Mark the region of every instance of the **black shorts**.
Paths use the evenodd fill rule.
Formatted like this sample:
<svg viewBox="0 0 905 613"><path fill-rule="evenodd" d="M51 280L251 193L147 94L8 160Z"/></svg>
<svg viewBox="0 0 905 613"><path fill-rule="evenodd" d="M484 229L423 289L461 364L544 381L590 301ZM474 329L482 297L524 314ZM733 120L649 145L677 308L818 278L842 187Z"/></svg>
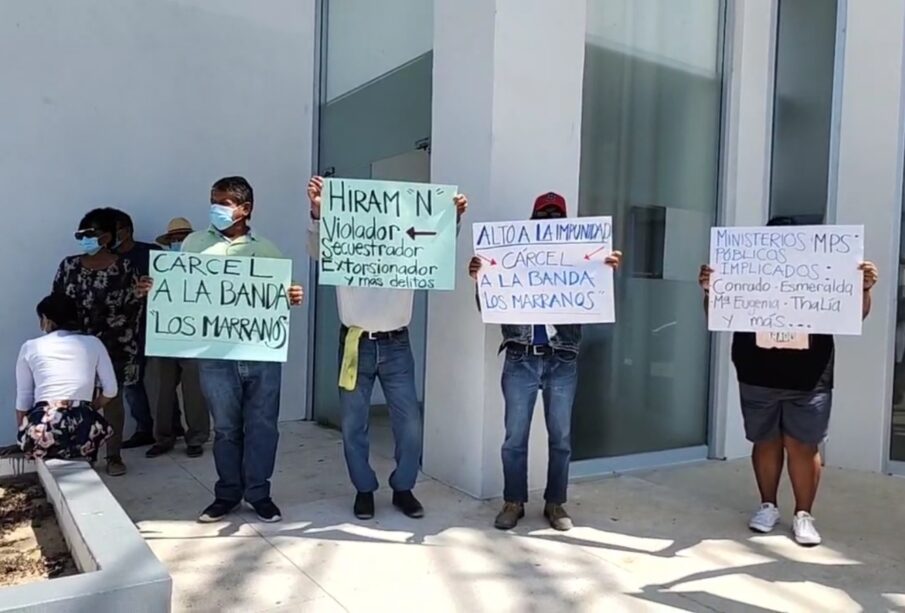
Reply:
<svg viewBox="0 0 905 613"><path fill-rule="evenodd" d="M753 443L764 442L786 435L805 444L817 445L823 442L827 437L832 401L832 391L807 392L760 387L740 383L739 387L742 411L747 439Z"/></svg>

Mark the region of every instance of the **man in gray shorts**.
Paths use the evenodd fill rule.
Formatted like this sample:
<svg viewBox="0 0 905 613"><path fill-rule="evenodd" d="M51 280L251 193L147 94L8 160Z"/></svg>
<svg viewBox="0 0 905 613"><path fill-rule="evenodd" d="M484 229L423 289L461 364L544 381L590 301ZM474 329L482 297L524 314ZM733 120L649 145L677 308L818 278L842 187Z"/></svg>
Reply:
<svg viewBox="0 0 905 613"><path fill-rule="evenodd" d="M831 409L834 362L834 341L831 335L738 332L733 335L732 358L738 374L741 403L747 439L753 443L752 462L762 502L748 523L752 530L763 533L771 532L781 518L777 505L777 492L786 456L795 500L793 531L796 542L807 547L822 542L811 513L818 487L822 466L818 445L826 439ZM863 317L869 315L871 304L870 292L878 277L876 265L865 261L859 267L863 272ZM699 282L704 291L704 305L707 310L711 267L701 266ZM774 220L770 225L781 225Z"/></svg>

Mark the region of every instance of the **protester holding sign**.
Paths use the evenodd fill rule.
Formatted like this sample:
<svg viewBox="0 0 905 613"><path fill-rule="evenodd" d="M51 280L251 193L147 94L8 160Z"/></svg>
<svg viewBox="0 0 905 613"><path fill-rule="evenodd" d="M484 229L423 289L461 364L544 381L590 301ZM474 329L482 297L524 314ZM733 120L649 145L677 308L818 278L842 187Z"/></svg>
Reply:
<svg viewBox="0 0 905 613"><path fill-rule="evenodd" d="M577 361L581 336L581 325L574 323L502 325L503 341L501 347L506 353L502 376L502 387L505 405L505 439L501 451L504 476L504 504L494 523L496 528L506 530L514 528L525 513L524 506L528 499L527 457L531 421L539 391L542 391L549 442L549 455L544 515L553 529L564 531L571 529L572 521L565 509L571 452L571 417L578 376ZM535 200L532 220L554 220L567 218L566 200L558 194L548 193ZM594 255L614 269L621 264L622 252L608 250ZM476 281L485 264L482 256L475 256L470 262L469 273ZM524 313L512 312L513 321L521 320ZM529 313L537 313L529 305L525 306ZM585 315L574 315L579 320Z"/></svg>
<svg viewBox="0 0 905 613"><path fill-rule="evenodd" d="M218 478L215 488L215 501L204 510L199 518L200 522L215 522L232 512L243 498L254 508L260 520L267 522L281 521L280 511L271 499L270 485L277 449L281 378L281 363L274 362L215 359L198 360L202 391L214 421L215 438L213 449ZM221 256L240 256L260 258L282 258L280 251L268 240L252 232L250 225L254 204L253 189L246 179L239 177L228 177L219 180L212 186L210 200L210 228L187 236L182 247L182 252ZM288 293L291 304L300 305L303 298L303 288L293 284ZM146 293L151 290L152 280L144 279L141 288Z"/></svg>
<svg viewBox="0 0 905 613"><path fill-rule="evenodd" d="M386 289L390 287L422 288L435 282L436 269L421 277L419 272L396 269L385 285L364 284L368 280L375 283L382 282L381 271L361 277L352 269L353 281L337 288L338 311L342 326L340 338L341 347L340 388L344 450L350 477L357 491L353 512L359 519L371 519L375 514L373 493L378 487L377 478L369 463L368 425L371 396L375 380L379 379L387 400L395 440L397 467L390 479L393 495L393 504L409 517L420 518L424 513L423 507L412 493L420 466L422 447L422 417L416 394L414 362L409 342L408 327L411 320L414 294L412 289ZM325 256L321 241L321 216L326 182L320 177L313 177L308 184L311 221L308 250L315 260ZM375 192L354 195L352 202L374 203L374 211L380 210L396 219L416 214L416 210L402 213L398 193ZM454 214L457 222L467 209L467 198L450 191L448 201L431 203L436 212L434 219ZM436 232L410 226L410 241L425 240L420 232ZM349 201L347 195L326 202L327 206L345 206ZM413 184L410 189L425 191L424 204L433 192L430 186L417 186ZM455 240L448 242L448 260L454 258ZM342 241L333 241L338 251L347 248ZM404 285L394 284L393 279L403 279ZM392 229L394 223L380 225ZM373 249L381 249L385 245L375 245ZM359 265L350 260L349 265Z"/></svg>
<svg viewBox="0 0 905 613"><path fill-rule="evenodd" d="M816 496L822 468L819 445L827 437L832 398L835 347L833 335L799 332L797 328L789 332L771 331L769 326L763 331L733 333L732 359L738 374L740 397L746 436L753 444L752 463L761 497L761 504L749 521L749 527L756 532L770 533L781 518L777 503L777 493L786 454L788 458L788 470L795 499L793 531L796 542L807 547L822 542L811 511ZM866 319L871 307L871 290L878 278L877 268L871 261L851 264L853 272L860 271L861 317ZM709 312L712 302L714 269L708 264L701 267L699 282L704 292L704 309ZM788 218L774 218L763 231L794 222Z"/></svg>

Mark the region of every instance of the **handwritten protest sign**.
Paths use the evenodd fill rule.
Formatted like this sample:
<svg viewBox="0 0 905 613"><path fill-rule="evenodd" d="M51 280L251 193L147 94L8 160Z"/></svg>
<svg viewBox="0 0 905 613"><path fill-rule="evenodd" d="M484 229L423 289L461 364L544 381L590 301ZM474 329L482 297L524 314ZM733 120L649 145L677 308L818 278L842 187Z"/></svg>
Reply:
<svg viewBox="0 0 905 613"><path fill-rule="evenodd" d="M151 356L280 362L287 361L290 305L287 292L291 282L291 261L279 259L212 256L187 253L151 252L150 271L154 284L148 299L146 354Z"/></svg>
<svg viewBox="0 0 905 613"><path fill-rule="evenodd" d="M478 293L484 322L516 325L602 323L615 321L612 269L604 262L612 250L612 221L610 217L589 218L487 223L474 223L474 252L483 262L477 281Z"/></svg>
<svg viewBox="0 0 905 613"><path fill-rule="evenodd" d="M857 335L861 333L862 311L862 274L858 267L863 258L864 226L778 226L774 227L712 228L710 262L713 269L709 299L709 329L720 331L787 332Z"/></svg>
<svg viewBox="0 0 905 613"><path fill-rule="evenodd" d="M396 182L332 179L326 181L321 206L319 283L325 285L398 289L454 290L457 213L453 200L457 190L456 186Z"/></svg>

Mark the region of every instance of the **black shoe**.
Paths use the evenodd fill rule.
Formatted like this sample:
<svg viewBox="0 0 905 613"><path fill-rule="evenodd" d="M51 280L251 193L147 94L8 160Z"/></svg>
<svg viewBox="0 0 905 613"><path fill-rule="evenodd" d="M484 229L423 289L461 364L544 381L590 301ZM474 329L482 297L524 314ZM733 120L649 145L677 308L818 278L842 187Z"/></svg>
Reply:
<svg viewBox="0 0 905 613"><path fill-rule="evenodd" d="M147 450L145 454L147 458L154 458L165 454L172 450L173 446L171 445L164 445L156 443Z"/></svg>
<svg viewBox="0 0 905 613"><path fill-rule="evenodd" d="M130 449L142 447L154 444L156 439L150 433L142 432L135 432L128 440L123 442L122 449Z"/></svg>
<svg viewBox="0 0 905 613"><path fill-rule="evenodd" d="M187 457L194 458L201 457L205 451L201 445L188 445L186 451Z"/></svg>
<svg viewBox="0 0 905 613"><path fill-rule="evenodd" d="M278 522L282 519L280 510L273 502L271 498L266 498L254 503L250 503L260 520L267 523L273 523Z"/></svg>
<svg viewBox="0 0 905 613"><path fill-rule="evenodd" d="M359 492L356 496L353 511L356 518L364 520L372 519L375 514L374 494L370 492Z"/></svg>
<svg viewBox="0 0 905 613"><path fill-rule="evenodd" d="M424 517L424 511L423 507L410 490L408 491L394 492L392 501L394 506L410 518L420 518Z"/></svg>
<svg viewBox="0 0 905 613"><path fill-rule="evenodd" d="M215 499L215 501L205 509L199 517L198 521L201 523L210 523L219 521L234 510L240 504L237 502L229 501L221 499Z"/></svg>

